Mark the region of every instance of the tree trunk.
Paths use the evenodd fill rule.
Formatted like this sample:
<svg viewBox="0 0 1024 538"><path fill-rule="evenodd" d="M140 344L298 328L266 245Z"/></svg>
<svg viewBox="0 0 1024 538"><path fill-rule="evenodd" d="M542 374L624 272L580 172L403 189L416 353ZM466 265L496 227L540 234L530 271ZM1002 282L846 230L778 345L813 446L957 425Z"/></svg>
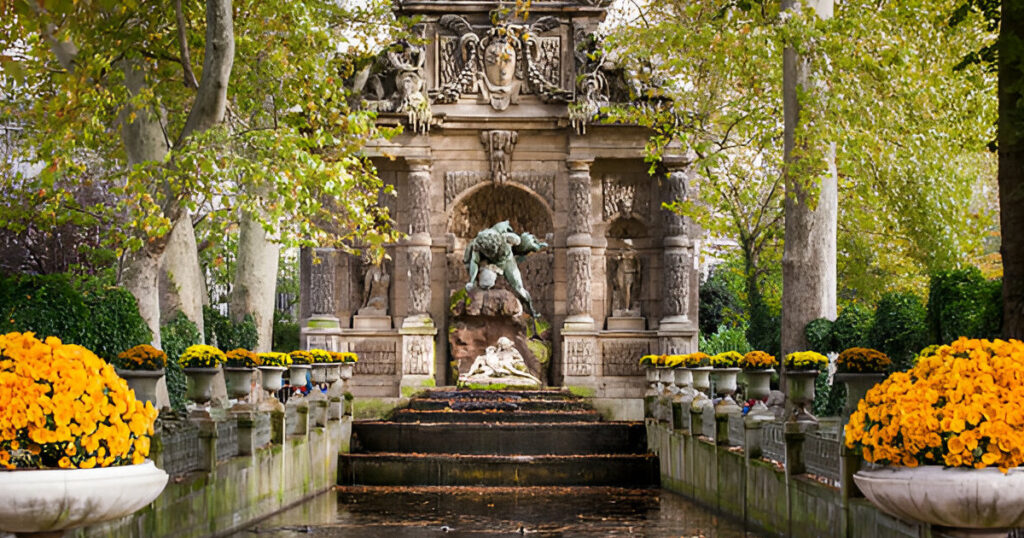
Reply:
<svg viewBox="0 0 1024 538"><path fill-rule="evenodd" d="M126 268L122 276L122 285L136 298L140 315L152 331L152 345L157 348L161 348L159 288L158 284L159 276L159 261L158 257L151 256L146 250L142 249L130 255Z"/></svg>
<svg viewBox="0 0 1024 538"><path fill-rule="evenodd" d="M235 279L231 294L230 311L234 322L240 322L246 314L252 315L257 325L259 336L257 352L266 352L271 350L277 276L280 247L278 243L271 240L259 222L246 214L241 218Z"/></svg>
<svg viewBox="0 0 1024 538"><path fill-rule="evenodd" d="M1002 4L1002 13L998 49L999 75L998 90L999 106L998 145L999 161L998 178L1000 202L1001 250L1004 273L1002 284L1003 308L1003 335L1007 338L1024 339L1024 47L1024 3L1004 0Z"/></svg>
<svg viewBox="0 0 1024 538"><path fill-rule="evenodd" d="M204 335L203 303L205 291L204 276L199 262L194 230L190 216L187 211L177 222L171 233L161 260L160 271L160 318L169 320L179 310L197 325L200 335Z"/></svg>
<svg viewBox="0 0 1024 538"><path fill-rule="evenodd" d="M781 341L783 354L807 349L804 331L806 324L817 318L836 319L836 247L838 192L834 146L828 150L828 170L810 183L794 170L801 170L799 152L795 155L795 134L800 118L800 105L797 95L799 90L811 90L806 64L790 46L784 50L784 77L783 86L785 130L784 137L786 195L785 206L785 235L783 261L782 327ZM809 4L824 19L832 16L832 0L819 0ZM783 9L798 9L796 0L785 0ZM809 205L813 190L817 190L818 199L813 210Z"/></svg>

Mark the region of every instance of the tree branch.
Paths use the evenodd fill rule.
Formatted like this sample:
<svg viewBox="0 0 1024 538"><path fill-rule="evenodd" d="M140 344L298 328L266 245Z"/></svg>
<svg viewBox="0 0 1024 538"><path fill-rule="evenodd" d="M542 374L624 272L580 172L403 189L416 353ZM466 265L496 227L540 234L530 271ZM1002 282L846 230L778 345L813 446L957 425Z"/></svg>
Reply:
<svg viewBox="0 0 1024 538"><path fill-rule="evenodd" d="M203 67L203 78L199 83L195 100L182 131L175 144L176 148L193 132L206 130L221 122L224 118L227 101L227 90L233 63L235 45L234 38L231 0L206 0L206 49Z"/></svg>
<svg viewBox="0 0 1024 538"><path fill-rule="evenodd" d="M181 63L183 71L184 86L194 89L198 89L198 83L190 65L190 57L187 40L186 27L186 23L183 12L181 0L175 0L175 12L177 23L177 29L180 53Z"/></svg>

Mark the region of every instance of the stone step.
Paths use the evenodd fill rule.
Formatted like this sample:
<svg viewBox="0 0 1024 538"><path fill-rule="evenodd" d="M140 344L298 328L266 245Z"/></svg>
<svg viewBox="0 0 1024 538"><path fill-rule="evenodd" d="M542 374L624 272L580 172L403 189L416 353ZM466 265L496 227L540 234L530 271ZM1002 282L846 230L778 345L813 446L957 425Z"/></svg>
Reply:
<svg viewBox="0 0 1024 538"><path fill-rule="evenodd" d="M454 422L465 423L551 423L574 422L598 422L603 418L596 410L548 411L498 410L494 409L457 411L448 409L438 410L428 410L398 409L390 417L389 421L404 423L450 423Z"/></svg>
<svg viewBox="0 0 1024 538"><path fill-rule="evenodd" d="M455 399L451 400L424 398L415 398L409 401L408 408L415 410L441 410L450 409L454 411L494 410L509 411L578 411L590 409L589 405L585 402L580 400L560 399L547 400L541 399L506 400L484 399Z"/></svg>
<svg viewBox="0 0 1024 538"><path fill-rule="evenodd" d="M405 423L370 421L362 421L353 423L352 451L368 453L378 452L444 454L539 455L638 454L647 452L645 424L638 422L513 423Z"/></svg>
<svg viewBox="0 0 1024 538"><path fill-rule="evenodd" d="M650 454L601 454L581 455L509 456L446 454L407 454L384 453L380 454L339 454L338 485L403 486L591 486L650 487L659 485L658 457Z"/></svg>
<svg viewBox="0 0 1024 538"><path fill-rule="evenodd" d="M454 400L464 399L481 400L570 400L579 399L579 397L566 390L556 389L514 390L477 390L441 388L439 389L429 389L417 394L417 398L431 399Z"/></svg>

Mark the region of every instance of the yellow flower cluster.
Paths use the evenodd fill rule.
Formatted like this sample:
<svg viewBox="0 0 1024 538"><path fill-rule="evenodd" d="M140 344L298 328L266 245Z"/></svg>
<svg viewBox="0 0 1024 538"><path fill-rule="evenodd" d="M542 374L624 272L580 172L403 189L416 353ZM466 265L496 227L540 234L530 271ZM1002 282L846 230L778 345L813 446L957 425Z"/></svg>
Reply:
<svg viewBox="0 0 1024 538"><path fill-rule="evenodd" d="M778 360L774 356L762 351L755 350L745 354L740 362L740 366L745 369L754 370L761 370L773 368L778 365Z"/></svg>
<svg viewBox="0 0 1024 538"><path fill-rule="evenodd" d="M113 367L85 348L75 345L64 345L58 338L50 337L43 342L30 333L14 333L0 335L0 468L89 468L142 463L149 454L150 441L157 412L151 403L138 401L123 379L116 374Z"/></svg>
<svg viewBox="0 0 1024 538"><path fill-rule="evenodd" d="M162 351L155 348L147 344L135 346L119 354L115 365L125 370L159 370L165 368L166 364L166 354Z"/></svg>
<svg viewBox="0 0 1024 538"><path fill-rule="evenodd" d="M645 355L640 359L639 364L642 366L651 366L655 367L664 366L668 357L666 355L648 354L650 355Z"/></svg>
<svg viewBox="0 0 1024 538"><path fill-rule="evenodd" d="M870 348L854 347L841 352L836 361L836 368L837 372L846 373L878 373L885 372L892 364L892 360L884 353Z"/></svg>
<svg viewBox="0 0 1024 538"><path fill-rule="evenodd" d="M1019 403L1024 400L1024 343L1017 340L1005 341L961 338L951 344L939 348L929 356L923 356L911 371L894 373L885 381L870 389L851 417L846 429L846 446L860 449L865 461L914 467L920 464L939 464L951 467L977 467L997 466L1003 471L1024 464L1024 408Z"/></svg>
<svg viewBox="0 0 1024 538"><path fill-rule="evenodd" d="M715 355L711 357L711 365L715 368L734 368L738 367L743 359L743 355L735 351L727 351Z"/></svg>
<svg viewBox="0 0 1024 538"><path fill-rule="evenodd" d="M308 351L312 357L311 363L324 364L334 362L334 360L330 353L330 352L320 349L312 349Z"/></svg>
<svg viewBox="0 0 1024 538"><path fill-rule="evenodd" d="M297 350L289 353L293 364L312 364L314 361L313 355L309 351L301 350Z"/></svg>
<svg viewBox="0 0 1024 538"><path fill-rule="evenodd" d="M826 356L812 351L803 351L791 353L785 357L785 366L787 370L820 370L828 365L828 360Z"/></svg>
<svg viewBox="0 0 1024 538"><path fill-rule="evenodd" d="M226 353L224 365L228 367L245 368L254 368L260 364L260 359L255 353L243 348L237 348Z"/></svg>
<svg viewBox="0 0 1024 538"><path fill-rule="evenodd" d="M265 352L258 355L260 366L277 367L286 367L291 365L292 361L289 354L278 352Z"/></svg>
<svg viewBox="0 0 1024 538"><path fill-rule="evenodd" d="M684 366L689 368L706 367L711 364L711 357L705 353L701 352L697 352L689 354L683 356L683 362Z"/></svg>
<svg viewBox="0 0 1024 538"><path fill-rule="evenodd" d="M358 361L358 357L356 353L352 352L334 352L330 352L332 358L331 362L346 363L354 363Z"/></svg>
<svg viewBox="0 0 1024 538"><path fill-rule="evenodd" d="M225 353L213 346L203 345L194 345L187 348L179 358L179 362L183 368L215 368L221 365L226 359Z"/></svg>

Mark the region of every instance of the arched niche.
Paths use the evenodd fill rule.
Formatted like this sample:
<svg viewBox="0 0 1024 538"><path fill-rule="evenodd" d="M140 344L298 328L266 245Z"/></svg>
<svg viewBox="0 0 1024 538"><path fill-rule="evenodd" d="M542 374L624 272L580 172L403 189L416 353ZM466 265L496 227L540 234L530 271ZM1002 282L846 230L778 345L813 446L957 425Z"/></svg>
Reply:
<svg viewBox="0 0 1024 538"><path fill-rule="evenodd" d="M658 261L658 247L646 220L634 214L620 215L605 224L605 236L607 240L605 255L607 286L605 305L605 315L610 316L614 315L617 273L620 256L629 249L633 250L640 263L638 303L640 307L640 315L649 318L653 317L655 308L657 304L656 289L653 282L654 268Z"/></svg>
<svg viewBox="0 0 1024 538"><path fill-rule="evenodd" d="M541 197L525 188L513 184L497 185L488 183L465 192L455 200L448 218L448 232L452 247L447 260L447 287L449 291L462 288L468 278L463 259L466 246L480 231L506 219L517 233L530 232L542 240L550 241L553 230L553 220L551 210ZM532 296L534 305L545 319L551 320L553 315L553 254L549 248L529 255L520 265L524 284Z"/></svg>

